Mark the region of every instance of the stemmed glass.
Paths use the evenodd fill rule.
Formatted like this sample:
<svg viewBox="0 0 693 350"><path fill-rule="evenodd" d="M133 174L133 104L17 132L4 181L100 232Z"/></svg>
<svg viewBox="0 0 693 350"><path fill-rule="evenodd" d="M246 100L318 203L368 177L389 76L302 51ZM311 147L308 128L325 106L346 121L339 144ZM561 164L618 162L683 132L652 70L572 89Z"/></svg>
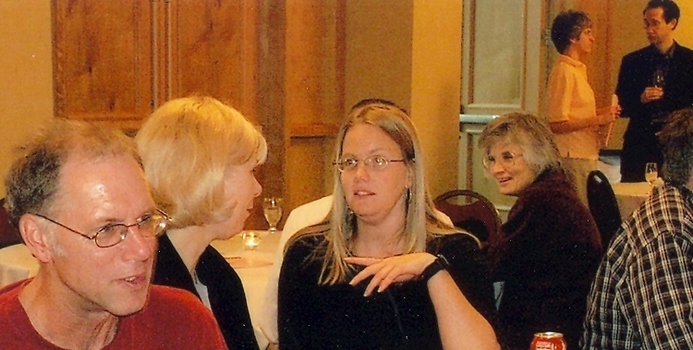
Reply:
<svg viewBox="0 0 693 350"><path fill-rule="evenodd" d="M661 68L657 68L653 74L653 85L654 87L663 88L665 79L664 73Z"/></svg>
<svg viewBox="0 0 693 350"><path fill-rule="evenodd" d="M658 172L657 163L651 162L647 163L646 162L645 171L645 177L646 181L650 184L650 188L651 188L655 185L654 184L658 177Z"/></svg>
<svg viewBox="0 0 693 350"><path fill-rule="evenodd" d="M272 233L277 231L277 225L281 218L283 213L282 205L283 203L283 199L278 197L266 197L263 201L263 211L265 218L269 225L269 232Z"/></svg>

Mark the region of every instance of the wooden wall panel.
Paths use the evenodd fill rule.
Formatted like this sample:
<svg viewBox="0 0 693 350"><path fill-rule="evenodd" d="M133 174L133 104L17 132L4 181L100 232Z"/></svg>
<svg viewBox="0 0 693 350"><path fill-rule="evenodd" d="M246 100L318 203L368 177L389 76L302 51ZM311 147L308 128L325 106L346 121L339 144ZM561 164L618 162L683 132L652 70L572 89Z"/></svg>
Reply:
<svg viewBox="0 0 693 350"><path fill-rule="evenodd" d="M63 117L84 119L108 123L114 123L124 127L136 125L152 109L151 20L151 10L149 2L137 0L126 0L117 2L93 0L71 1L57 1L53 0L54 36L54 57L56 114Z"/></svg>
<svg viewBox="0 0 693 350"><path fill-rule="evenodd" d="M285 185L284 189L285 205L290 209L323 196L331 192L331 181L334 170L331 164L333 139L343 115L343 79L342 75L343 63L339 55L343 55L344 38L340 33L344 31L342 19L345 6L341 1L331 0L286 0L286 56L285 95L286 99L285 140Z"/></svg>
<svg viewBox="0 0 693 350"><path fill-rule="evenodd" d="M262 125L268 140L284 135L283 124L273 124L260 119L256 111L257 81L257 2L252 0L189 1L185 0L152 1L144 0L105 1L93 0L79 0L69 1L53 0L55 88L56 115L95 121L124 129L133 135L145 117L166 100L196 93L211 95L237 108L252 121ZM259 227L263 221L261 210L257 205L248 222L248 227ZM284 144L280 143L273 151L282 154ZM259 181L264 182L265 175L262 169L258 172Z"/></svg>
<svg viewBox="0 0 693 350"><path fill-rule="evenodd" d="M254 70L252 64L246 67L244 59L244 36L243 1L171 1L170 21L170 72L170 96L186 96L192 93L201 93L213 96L229 103L243 112L243 102L244 90L254 88L245 85L244 74L246 69Z"/></svg>
<svg viewBox="0 0 693 350"><path fill-rule="evenodd" d="M291 159L287 164L286 169L287 189L290 191L284 194L291 198L292 204L285 203L289 209L311 201L332 193L333 177L333 169L332 163L333 145L332 138L293 138L290 145L287 149L287 158Z"/></svg>

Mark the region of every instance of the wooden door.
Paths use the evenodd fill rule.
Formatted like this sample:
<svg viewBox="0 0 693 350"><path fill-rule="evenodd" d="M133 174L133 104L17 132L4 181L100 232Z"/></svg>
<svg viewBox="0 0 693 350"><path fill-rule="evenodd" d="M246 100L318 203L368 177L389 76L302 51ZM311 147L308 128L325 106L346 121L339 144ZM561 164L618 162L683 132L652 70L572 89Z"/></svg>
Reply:
<svg viewBox="0 0 693 350"><path fill-rule="evenodd" d="M196 1L174 0L165 1L131 0L108 1L96 0L80 0L70 1L52 0L53 15L55 110L58 117L82 119L124 129L133 135L146 117L156 108L169 99L186 96L195 93L210 95L227 103L238 109L254 123L260 123L255 110L256 83L255 34L256 27L254 2L233 0L213 1ZM264 228L261 210L257 209L246 224L249 228ZM283 129L271 129L269 135L283 135ZM259 176L261 183L264 175L261 169Z"/></svg>
<svg viewBox="0 0 693 350"><path fill-rule="evenodd" d="M64 1L54 0L52 4L54 24L53 36L55 103L56 115L60 117L83 119L130 129L137 127L142 119L151 112L153 105L154 80L152 62L152 8L149 1L135 0L109 1L92 0Z"/></svg>
<svg viewBox="0 0 693 350"><path fill-rule="evenodd" d="M121 127L134 127L155 108L168 99L185 96L195 93L207 94L229 103L255 121L254 103L255 81L255 35L254 10L246 1L162 1L134 0L112 1L90 0L64 1L53 0L56 109L59 116L106 122Z"/></svg>
<svg viewBox="0 0 693 350"><path fill-rule="evenodd" d="M264 188L263 195L284 196L286 211L330 192L332 138L343 115L344 26L345 0L226 0L204 1L180 0L124 0L114 1L92 0L52 0L54 25L55 104L57 116L90 120L124 129L134 134L146 116L167 100L196 93L210 95L232 105L261 128L268 142L270 155L256 176ZM256 229L267 227L258 204L245 227Z"/></svg>
<svg viewBox="0 0 693 350"><path fill-rule="evenodd" d="M252 17L252 7L246 11L243 1L225 0L227 1L172 1L167 12L168 18L162 29L167 34L160 45L167 48L160 56L161 66L165 69L159 74L165 77L165 86L168 98L200 93L213 96L230 104L241 111L248 117L256 121L251 97L244 100L244 96L251 96L255 89L254 36L253 22L248 23L245 13Z"/></svg>

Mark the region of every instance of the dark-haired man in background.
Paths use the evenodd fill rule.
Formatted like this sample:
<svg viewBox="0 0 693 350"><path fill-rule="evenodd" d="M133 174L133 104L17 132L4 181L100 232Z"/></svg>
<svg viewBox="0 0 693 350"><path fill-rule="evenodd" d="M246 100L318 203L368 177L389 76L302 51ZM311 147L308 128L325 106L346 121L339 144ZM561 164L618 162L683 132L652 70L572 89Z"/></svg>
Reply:
<svg viewBox="0 0 693 350"><path fill-rule="evenodd" d="M651 45L623 56L616 90L622 109L621 115L630 119L625 135L621 159L621 182L644 182L645 163L656 162L660 168L662 164L662 155L655 134L661 129L670 112L693 105L693 51L678 44L674 39L674 31L679 23L680 9L673 0L650 0L643 11L644 30Z"/></svg>

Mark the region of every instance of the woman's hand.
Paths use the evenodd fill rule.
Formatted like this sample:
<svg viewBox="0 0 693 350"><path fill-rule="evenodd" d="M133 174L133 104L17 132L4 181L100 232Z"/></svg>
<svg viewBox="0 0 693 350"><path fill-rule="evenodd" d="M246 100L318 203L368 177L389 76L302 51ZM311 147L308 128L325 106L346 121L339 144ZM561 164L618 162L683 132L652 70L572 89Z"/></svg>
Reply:
<svg viewBox="0 0 693 350"><path fill-rule="evenodd" d="M621 109L620 105L613 105L615 106L610 106L598 109L597 114L598 124L603 125L608 124L615 121L620 115Z"/></svg>
<svg viewBox="0 0 693 350"><path fill-rule="evenodd" d="M382 259L377 258L349 257L344 260L349 264L353 264L367 267L358 274L348 283L353 286L356 285L370 276L373 276L365 291L364 296L370 296L376 287L378 292L382 292L390 286L394 282L399 283L411 280L419 276L427 266L434 262L436 258L433 254L425 253L413 253L390 257Z"/></svg>

